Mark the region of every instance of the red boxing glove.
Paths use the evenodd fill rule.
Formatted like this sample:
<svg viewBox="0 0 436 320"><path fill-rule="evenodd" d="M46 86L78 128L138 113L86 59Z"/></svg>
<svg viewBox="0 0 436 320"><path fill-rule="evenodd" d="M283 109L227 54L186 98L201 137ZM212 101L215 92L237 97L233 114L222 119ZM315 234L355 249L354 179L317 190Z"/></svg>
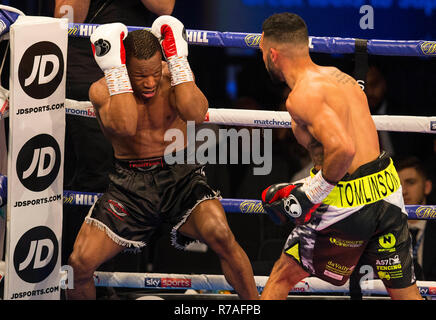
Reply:
<svg viewBox="0 0 436 320"><path fill-rule="evenodd" d="M171 16L164 15L157 18L152 24L151 31L159 40L162 48L163 53L167 62L171 76L171 85L174 86L185 82L194 81L192 73L187 59L188 53L188 46L185 28L183 24L177 19Z"/></svg>

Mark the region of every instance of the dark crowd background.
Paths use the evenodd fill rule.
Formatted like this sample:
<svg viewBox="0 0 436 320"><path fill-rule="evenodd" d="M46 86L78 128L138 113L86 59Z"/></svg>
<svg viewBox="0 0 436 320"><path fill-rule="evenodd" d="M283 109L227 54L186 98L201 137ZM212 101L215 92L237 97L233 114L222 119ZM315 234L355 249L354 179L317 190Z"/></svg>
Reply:
<svg viewBox="0 0 436 320"><path fill-rule="evenodd" d="M280 6L293 1L229 1L177 0L173 14L183 22L186 29L260 33L262 21L274 12L291 11L299 14L307 21L310 36L355 37L370 39L436 40L435 13L416 9L404 10L395 6L390 9L375 9L375 27L372 31L358 28L359 8L311 8L307 5L299 6ZM285 110L283 106L285 96L290 91L286 87L273 85L265 69L259 50L189 46L189 61L195 75L197 84L207 97L211 108L234 108L258 110ZM369 92L369 78L367 92L373 114L420 116L436 116L436 92L435 88L436 58L370 56L369 61L373 94ZM221 191L223 198L260 199L261 191L273 183L289 181L301 175L307 176L307 170L310 166L308 155L296 142L290 129L273 129L273 165L271 174L267 176L252 176L253 165L209 165L206 170L210 184ZM209 249L204 252L182 252L171 247L168 232L163 232L139 255L123 253L115 258L117 271L145 272L221 274L218 258ZM268 275L273 262L279 255L281 248L293 225L274 226L265 215L227 213L229 224L237 239L250 258L256 275ZM387 134L389 142L389 150L394 157L415 156L425 163L435 186L436 150L436 135L415 133L391 133ZM53 15L53 1L46 0L12 1L1 0L1 3L21 9L26 15ZM320 65L333 65L352 76L354 68L354 55L335 55L312 53L313 60ZM2 85L7 88L7 73L2 73ZM434 191L429 198L429 204L436 204L436 199Z"/></svg>

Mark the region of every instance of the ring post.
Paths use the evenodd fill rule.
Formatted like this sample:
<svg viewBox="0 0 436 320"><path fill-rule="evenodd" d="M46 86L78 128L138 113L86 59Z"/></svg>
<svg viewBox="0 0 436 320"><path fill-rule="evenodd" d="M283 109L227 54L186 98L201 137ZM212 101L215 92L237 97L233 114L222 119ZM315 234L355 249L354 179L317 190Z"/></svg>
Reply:
<svg viewBox="0 0 436 320"><path fill-rule="evenodd" d="M65 83L68 30L67 20L44 17L20 16L10 29L11 52L9 134L7 222L6 255L6 268L4 292L4 300L60 300L60 280L63 178L63 158L65 119Z"/></svg>

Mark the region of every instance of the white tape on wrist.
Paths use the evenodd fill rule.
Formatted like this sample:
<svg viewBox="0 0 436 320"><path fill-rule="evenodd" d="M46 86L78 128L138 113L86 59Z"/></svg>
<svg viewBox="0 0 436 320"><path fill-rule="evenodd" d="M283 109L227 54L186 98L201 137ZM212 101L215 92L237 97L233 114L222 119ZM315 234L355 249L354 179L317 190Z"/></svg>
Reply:
<svg viewBox="0 0 436 320"><path fill-rule="evenodd" d="M193 74L186 56L182 56L178 57L174 56L168 59L168 67L170 72L171 78L171 86L175 86L179 84L187 82L194 81Z"/></svg>
<svg viewBox="0 0 436 320"><path fill-rule="evenodd" d="M114 95L124 93L133 92L128 74L127 69L125 65L120 65L122 66L112 68L104 71L106 80L110 95Z"/></svg>
<svg viewBox="0 0 436 320"><path fill-rule="evenodd" d="M335 186L331 184L324 179L322 175L321 169L317 174L304 185L304 190L307 196L312 203L316 204L321 203L325 199Z"/></svg>

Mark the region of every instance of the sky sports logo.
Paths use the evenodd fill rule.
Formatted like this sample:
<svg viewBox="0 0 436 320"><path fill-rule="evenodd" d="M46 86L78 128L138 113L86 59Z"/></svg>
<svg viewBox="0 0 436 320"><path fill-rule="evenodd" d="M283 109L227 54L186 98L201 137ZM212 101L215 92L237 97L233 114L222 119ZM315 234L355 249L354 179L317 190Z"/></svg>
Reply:
<svg viewBox="0 0 436 320"><path fill-rule="evenodd" d="M191 279L187 279L167 278L145 278L145 282L144 283L146 288L191 288Z"/></svg>
<svg viewBox="0 0 436 320"><path fill-rule="evenodd" d="M418 287L419 291L422 296L436 296L436 287Z"/></svg>

